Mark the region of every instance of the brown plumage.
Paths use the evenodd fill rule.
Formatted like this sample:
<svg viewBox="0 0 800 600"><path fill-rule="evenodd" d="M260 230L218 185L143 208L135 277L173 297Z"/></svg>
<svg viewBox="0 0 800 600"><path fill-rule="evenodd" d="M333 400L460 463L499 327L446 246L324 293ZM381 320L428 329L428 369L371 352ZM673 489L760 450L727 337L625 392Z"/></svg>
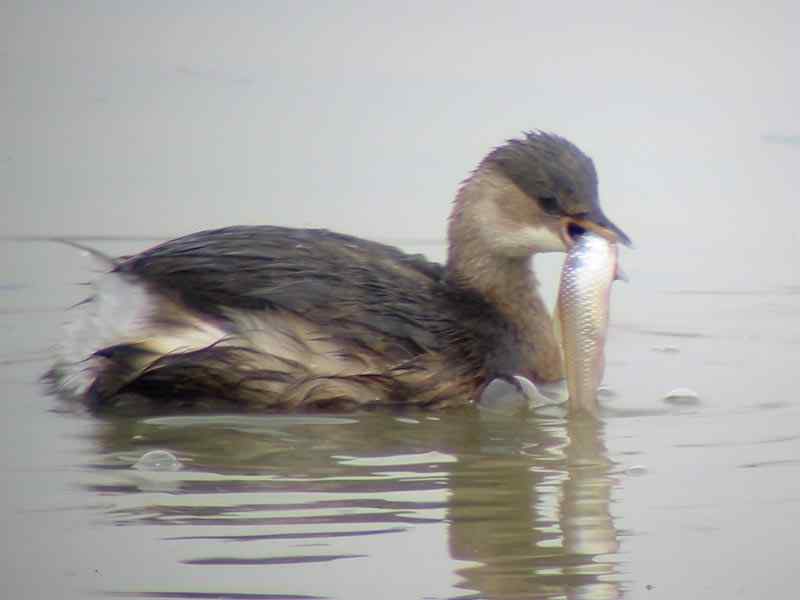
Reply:
<svg viewBox="0 0 800 600"><path fill-rule="evenodd" d="M487 156L459 190L449 222L449 253L446 267L389 246L324 230L255 226L232 227L187 235L112 263L110 272L98 281L95 295L80 306L82 314L73 324L48 379L61 394L77 397L96 409L129 402L171 406L241 407L246 409L345 408L369 404L409 404L440 408L472 402L490 380L520 375L539 382L562 378L560 354L529 258L536 252L566 250L572 233L588 229L625 242L627 237L606 218L598 206L596 174L591 160L569 141L536 131L497 148Z"/></svg>

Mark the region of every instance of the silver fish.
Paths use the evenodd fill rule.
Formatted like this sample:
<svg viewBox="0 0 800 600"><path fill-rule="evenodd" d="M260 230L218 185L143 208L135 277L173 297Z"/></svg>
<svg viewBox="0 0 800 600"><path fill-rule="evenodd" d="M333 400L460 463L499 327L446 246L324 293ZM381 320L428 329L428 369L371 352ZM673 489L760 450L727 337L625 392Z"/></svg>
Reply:
<svg viewBox="0 0 800 600"><path fill-rule="evenodd" d="M556 329L561 338L569 399L570 412L585 411L596 416L598 411L597 391L603 377L605 362L604 350L608 325L611 284L615 278L624 278L617 268L617 245L604 238L589 231L579 237L569 251L562 270L557 304Z"/></svg>

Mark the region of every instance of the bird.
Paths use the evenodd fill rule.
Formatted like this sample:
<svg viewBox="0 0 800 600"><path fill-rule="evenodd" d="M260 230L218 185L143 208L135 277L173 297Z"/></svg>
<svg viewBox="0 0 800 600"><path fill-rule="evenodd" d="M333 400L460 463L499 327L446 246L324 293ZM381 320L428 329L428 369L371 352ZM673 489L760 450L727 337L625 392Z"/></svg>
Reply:
<svg viewBox="0 0 800 600"><path fill-rule="evenodd" d="M93 294L75 308L46 379L54 392L96 411L128 407L168 410L241 410L246 412L344 410L386 405L440 409L474 403L491 381L524 378L538 384L564 379L560 347L533 268L534 254L567 251L580 235L588 231L630 246L630 238L606 217L599 204L597 174L593 161L565 137L534 129L493 148L457 189L447 227L447 261L443 265L385 244L327 230L258 225L233 226L197 232L167 241L129 257L111 258L92 250L108 267L94 283Z"/></svg>

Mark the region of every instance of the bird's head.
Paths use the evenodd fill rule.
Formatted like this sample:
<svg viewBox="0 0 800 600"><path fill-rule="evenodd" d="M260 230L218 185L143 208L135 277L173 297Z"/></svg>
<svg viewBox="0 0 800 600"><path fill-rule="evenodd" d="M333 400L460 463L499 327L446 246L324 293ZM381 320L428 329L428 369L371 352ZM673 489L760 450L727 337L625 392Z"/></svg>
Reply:
<svg viewBox="0 0 800 600"><path fill-rule="evenodd" d="M566 252L577 236L588 230L615 242L631 245L628 236L605 216L599 205L597 175L592 160L572 143L556 135L537 131L509 141L490 152L460 190L451 221L451 243L454 235L469 245L469 237L480 240L486 251L498 257L526 257L539 252Z"/></svg>

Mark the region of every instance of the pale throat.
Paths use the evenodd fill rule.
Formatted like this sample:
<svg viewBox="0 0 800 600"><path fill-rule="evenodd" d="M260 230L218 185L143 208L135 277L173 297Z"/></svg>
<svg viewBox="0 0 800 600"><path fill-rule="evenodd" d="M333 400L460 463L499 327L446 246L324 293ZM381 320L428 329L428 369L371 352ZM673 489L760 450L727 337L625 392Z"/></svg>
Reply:
<svg viewBox="0 0 800 600"><path fill-rule="evenodd" d="M520 227L505 236L504 243L522 248L534 248L536 253L565 252L567 249L563 239L553 228L542 225L529 225Z"/></svg>

